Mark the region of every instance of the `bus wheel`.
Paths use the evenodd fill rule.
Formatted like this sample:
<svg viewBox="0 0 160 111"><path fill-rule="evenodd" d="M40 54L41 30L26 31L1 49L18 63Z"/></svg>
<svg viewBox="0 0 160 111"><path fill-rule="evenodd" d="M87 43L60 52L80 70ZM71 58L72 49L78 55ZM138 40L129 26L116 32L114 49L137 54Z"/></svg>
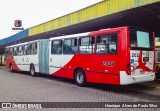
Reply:
<svg viewBox="0 0 160 111"><path fill-rule="evenodd" d="M83 70L79 69L77 69L75 73L74 79L77 85L82 87L86 85L86 76Z"/></svg>
<svg viewBox="0 0 160 111"><path fill-rule="evenodd" d="M35 69L34 65L31 65L30 68L30 72L31 76L35 77L36 76Z"/></svg>

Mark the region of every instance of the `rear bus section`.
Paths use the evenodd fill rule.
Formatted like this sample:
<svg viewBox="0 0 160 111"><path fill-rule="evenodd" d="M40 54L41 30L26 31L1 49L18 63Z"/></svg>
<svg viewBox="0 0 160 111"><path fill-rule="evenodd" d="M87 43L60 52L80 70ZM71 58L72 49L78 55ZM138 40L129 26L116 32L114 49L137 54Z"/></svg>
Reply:
<svg viewBox="0 0 160 111"><path fill-rule="evenodd" d="M155 66L154 68L155 62L155 56L154 43L154 39L153 34L148 31L146 31L142 29L134 28L130 28L128 31L128 41L130 45L129 48L129 52L130 56L128 58L128 63L126 73L125 71L121 71L120 74L120 83L121 85L137 83L142 82L153 81L155 78Z"/></svg>

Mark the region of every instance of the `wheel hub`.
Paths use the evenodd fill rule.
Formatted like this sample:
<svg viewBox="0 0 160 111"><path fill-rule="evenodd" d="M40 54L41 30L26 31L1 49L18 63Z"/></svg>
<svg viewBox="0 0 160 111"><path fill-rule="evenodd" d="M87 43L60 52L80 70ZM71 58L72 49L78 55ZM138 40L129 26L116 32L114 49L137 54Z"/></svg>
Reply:
<svg viewBox="0 0 160 111"><path fill-rule="evenodd" d="M77 75L77 80L79 83L83 83L84 79L83 75L80 71Z"/></svg>

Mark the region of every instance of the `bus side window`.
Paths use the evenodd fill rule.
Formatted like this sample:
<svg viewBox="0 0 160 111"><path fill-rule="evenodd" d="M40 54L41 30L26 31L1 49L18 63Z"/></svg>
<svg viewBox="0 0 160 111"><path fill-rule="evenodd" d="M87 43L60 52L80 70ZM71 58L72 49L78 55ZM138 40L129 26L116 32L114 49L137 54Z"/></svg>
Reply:
<svg viewBox="0 0 160 111"><path fill-rule="evenodd" d="M17 49L17 56L21 55L20 54L20 46L18 46Z"/></svg>
<svg viewBox="0 0 160 111"><path fill-rule="evenodd" d="M97 46L96 53L99 54L113 54L117 53L117 42L118 34L116 33L111 33L113 34L109 34L97 36L97 41L96 42Z"/></svg>
<svg viewBox="0 0 160 111"><path fill-rule="evenodd" d="M18 49L18 55L23 55L23 53L22 46L19 46Z"/></svg>
<svg viewBox="0 0 160 111"><path fill-rule="evenodd" d="M13 55L13 48L10 48L9 55Z"/></svg>
<svg viewBox="0 0 160 111"><path fill-rule="evenodd" d="M33 51L36 56L37 53L37 42L33 44Z"/></svg>
<svg viewBox="0 0 160 111"><path fill-rule="evenodd" d="M75 54L77 51L77 39L66 39L65 41L64 39L63 49L63 53L66 54Z"/></svg>
<svg viewBox="0 0 160 111"><path fill-rule="evenodd" d="M32 55L36 55L37 53L37 43L33 43L31 44L30 45L30 54Z"/></svg>
<svg viewBox="0 0 160 111"><path fill-rule="evenodd" d="M54 40L53 42L52 40L51 47L51 54L62 54L62 40Z"/></svg>
<svg viewBox="0 0 160 111"><path fill-rule="evenodd" d="M17 56L17 47L14 47L13 55L16 56Z"/></svg>
<svg viewBox="0 0 160 111"><path fill-rule="evenodd" d="M30 45L27 44L25 45L24 46L24 55L29 55L30 53L29 47L28 46Z"/></svg>
<svg viewBox="0 0 160 111"><path fill-rule="evenodd" d="M77 45L77 38L73 39L72 38L71 44L71 48L72 52L71 50L72 54L75 54L77 51L78 50Z"/></svg>
<svg viewBox="0 0 160 111"><path fill-rule="evenodd" d="M22 45L22 49L21 54L24 55L25 55L25 47L26 46Z"/></svg>
<svg viewBox="0 0 160 111"><path fill-rule="evenodd" d="M95 44L95 38L93 37L81 37L83 38L79 38L79 53L82 54L93 54L94 52L95 47L94 42Z"/></svg>

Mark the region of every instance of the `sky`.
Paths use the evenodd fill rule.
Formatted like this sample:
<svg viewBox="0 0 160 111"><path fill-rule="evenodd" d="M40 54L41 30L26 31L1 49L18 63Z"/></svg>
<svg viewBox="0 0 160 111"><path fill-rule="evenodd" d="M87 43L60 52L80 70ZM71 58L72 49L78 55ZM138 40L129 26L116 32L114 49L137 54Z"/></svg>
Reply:
<svg viewBox="0 0 160 111"><path fill-rule="evenodd" d="M65 15L76 11L84 8L91 5L99 2L104 0L1 0L0 3L0 39L2 39L18 33L18 31L13 31L12 28L14 28L14 21L17 20L21 20L22 22L22 27L25 29L35 26L40 24L54 19Z"/></svg>

